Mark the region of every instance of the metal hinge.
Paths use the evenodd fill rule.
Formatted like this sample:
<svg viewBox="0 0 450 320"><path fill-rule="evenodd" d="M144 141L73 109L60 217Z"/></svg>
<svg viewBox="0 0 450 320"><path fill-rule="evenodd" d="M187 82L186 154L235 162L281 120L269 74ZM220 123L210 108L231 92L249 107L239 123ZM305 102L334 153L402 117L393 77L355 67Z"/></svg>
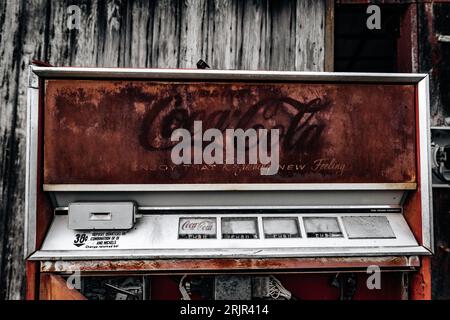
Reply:
<svg viewBox="0 0 450 320"><path fill-rule="evenodd" d="M31 88L38 89L39 87L39 77L34 73L32 65L31 64L28 68L28 87Z"/></svg>

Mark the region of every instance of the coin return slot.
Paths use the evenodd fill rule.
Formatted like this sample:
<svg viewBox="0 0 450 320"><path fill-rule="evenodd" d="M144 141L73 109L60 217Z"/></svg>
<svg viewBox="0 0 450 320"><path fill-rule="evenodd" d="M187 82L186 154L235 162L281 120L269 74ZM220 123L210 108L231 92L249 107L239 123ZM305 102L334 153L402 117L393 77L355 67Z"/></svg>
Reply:
<svg viewBox="0 0 450 320"><path fill-rule="evenodd" d="M69 224L69 228L73 230L128 230L132 228L136 222L136 218L135 214L136 210L136 205L132 202L74 202L69 204L68 210Z"/></svg>
<svg viewBox="0 0 450 320"><path fill-rule="evenodd" d="M295 217L270 217L266 218L263 218L263 222L264 238L299 238L301 237L299 229L298 219Z"/></svg>
<svg viewBox="0 0 450 320"><path fill-rule="evenodd" d="M258 239L258 227L257 218L221 218L222 238L224 239Z"/></svg>
<svg viewBox="0 0 450 320"><path fill-rule="evenodd" d="M330 238L343 237L337 218L333 217L304 217L303 220L305 228L306 233L308 238Z"/></svg>
<svg viewBox="0 0 450 320"><path fill-rule="evenodd" d="M91 212L89 216L89 220L94 221L109 221L112 219L112 215L111 212Z"/></svg>

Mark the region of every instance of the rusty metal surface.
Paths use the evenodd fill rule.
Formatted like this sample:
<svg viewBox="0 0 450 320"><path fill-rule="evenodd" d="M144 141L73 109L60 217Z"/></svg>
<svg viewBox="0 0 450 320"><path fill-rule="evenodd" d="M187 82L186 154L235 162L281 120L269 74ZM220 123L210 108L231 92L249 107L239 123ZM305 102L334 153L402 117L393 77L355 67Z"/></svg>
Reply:
<svg viewBox="0 0 450 320"><path fill-rule="evenodd" d="M365 270L369 265L376 265L382 268L412 268L420 266L420 259L416 256L389 256L385 257L370 257L302 258L246 259L181 259L173 260L169 259L163 260L120 260L110 261L105 260L83 261L42 261L40 269L41 272L72 272L76 271L85 272L91 271L96 272L132 272L137 271L157 273L166 272L176 272L189 270L195 272L203 271L226 270L232 270L236 272L262 270L295 270L344 269L356 269L361 268Z"/></svg>
<svg viewBox="0 0 450 320"><path fill-rule="evenodd" d="M48 80L46 84L44 158L44 184L116 183L120 184L173 183L403 183L416 182L415 151L415 89L413 85L279 83L243 83L126 81ZM170 159L171 147L175 144L169 140L173 130L181 126L191 131L194 119L203 121L203 131L209 128L217 128L223 131L227 128L253 128L280 129L280 165L278 173L272 176L261 176L259 165L202 165L174 165Z"/></svg>
<svg viewBox="0 0 450 320"><path fill-rule="evenodd" d="M73 288L69 288L65 279L58 275L52 274L41 274L40 277L39 296L39 300L88 300L80 292Z"/></svg>

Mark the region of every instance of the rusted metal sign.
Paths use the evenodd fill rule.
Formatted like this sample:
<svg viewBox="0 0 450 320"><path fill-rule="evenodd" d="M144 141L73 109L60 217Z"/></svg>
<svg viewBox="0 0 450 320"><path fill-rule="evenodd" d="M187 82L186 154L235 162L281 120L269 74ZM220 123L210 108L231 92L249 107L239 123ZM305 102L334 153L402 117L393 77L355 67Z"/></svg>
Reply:
<svg viewBox="0 0 450 320"><path fill-rule="evenodd" d="M411 84L294 83L282 82L193 82L120 80L46 80L44 151L44 184L151 184L172 183L176 184L195 183L403 183L416 182L415 143L415 87ZM245 159L237 159L238 154L228 155L231 144L227 129L255 130L259 139L263 128L279 134L268 137L268 155L277 151L276 170L269 174L262 174L263 163L261 157L251 160L251 151L257 147L247 140ZM173 150L181 140L174 139L173 132L181 128L187 129L192 138L189 162L174 163ZM215 151L210 154L221 161L208 163L205 153L213 139L204 133L209 129L215 129ZM279 140L278 151L274 146L275 137ZM186 149L179 155L186 156ZM218 158L217 152L224 153Z"/></svg>

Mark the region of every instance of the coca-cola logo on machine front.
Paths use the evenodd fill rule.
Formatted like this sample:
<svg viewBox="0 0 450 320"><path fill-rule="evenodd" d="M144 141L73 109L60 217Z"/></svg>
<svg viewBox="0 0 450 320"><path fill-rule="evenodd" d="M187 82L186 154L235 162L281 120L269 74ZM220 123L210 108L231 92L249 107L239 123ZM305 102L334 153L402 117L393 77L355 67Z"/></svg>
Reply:
<svg viewBox="0 0 450 320"><path fill-rule="evenodd" d="M180 218L179 225L179 230L178 234L180 239L187 239L210 238L216 238L216 232L217 228L216 227L217 223L215 218Z"/></svg>
<svg viewBox="0 0 450 320"><path fill-rule="evenodd" d="M222 185L324 183L416 183L415 138L415 118L414 114L415 90L413 86L392 84L386 85L378 84L278 82L228 81L121 81L49 80L46 87L45 115L44 184L207 184Z"/></svg>
<svg viewBox="0 0 450 320"><path fill-rule="evenodd" d="M196 106L191 97L188 102L178 95L157 100L147 111L143 119L139 140L142 147L149 151L171 151L171 165L180 166L186 170L196 170L196 165L203 169L207 166L215 170L220 167L233 166L259 172L260 175L267 176L277 175L280 170L285 171L288 162L293 169L295 163L300 172L312 172L319 171L320 161L323 165L336 159L320 159L314 158L321 143L321 136L326 126L323 117L320 113L329 109L331 104L327 97L316 97L302 101L286 96L266 98L249 105L243 102L233 108L213 105L207 108ZM309 165L297 163L302 155L305 160L312 161Z"/></svg>
<svg viewBox="0 0 450 320"><path fill-rule="evenodd" d="M198 222L193 222L190 220L186 220L181 227L182 230L199 231L209 231L213 230L213 225L210 220L205 220Z"/></svg>

